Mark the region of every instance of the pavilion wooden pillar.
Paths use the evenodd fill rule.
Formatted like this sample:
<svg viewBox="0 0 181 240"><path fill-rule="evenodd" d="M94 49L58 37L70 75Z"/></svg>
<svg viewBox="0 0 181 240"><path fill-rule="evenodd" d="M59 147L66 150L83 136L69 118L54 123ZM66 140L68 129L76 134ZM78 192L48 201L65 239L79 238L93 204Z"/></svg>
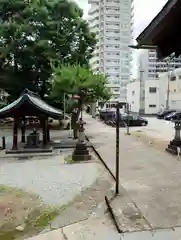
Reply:
<svg viewBox="0 0 181 240"><path fill-rule="evenodd" d="M13 147L11 147L15 150L18 149L18 119L16 118L14 118L13 131Z"/></svg>
<svg viewBox="0 0 181 240"><path fill-rule="evenodd" d="M47 142L50 142L50 127L48 123L48 120L46 120L47 122Z"/></svg>
<svg viewBox="0 0 181 240"><path fill-rule="evenodd" d="M48 142L47 137L47 119L43 118L42 121L42 127L43 139L43 143L44 147Z"/></svg>
<svg viewBox="0 0 181 240"><path fill-rule="evenodd" d="M25 118L22 118L21 127L21 142L24 143L25 143Z"/></svg>

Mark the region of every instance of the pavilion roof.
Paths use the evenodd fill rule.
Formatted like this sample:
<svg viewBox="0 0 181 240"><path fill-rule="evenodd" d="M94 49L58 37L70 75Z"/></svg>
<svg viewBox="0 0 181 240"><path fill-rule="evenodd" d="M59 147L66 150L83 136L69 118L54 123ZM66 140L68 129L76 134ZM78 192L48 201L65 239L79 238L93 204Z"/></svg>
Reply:
<svg viewBox="0 0 181 240"><path fill-rule="evenodd" d="M27 89L25 89L25 91L21 94L19 98L10 104L1 109L0 110L0 118L10 117L14 117L31 116L45 116L55 118L60 118L63 116L63 112L51 106L42 100L36 93L32 92Z"/></svg>
<svg viewBox="0 0 181 240"><path fill-rule="evenodd" d="M181 43L180 45L181 37L181 32L179 31L181 22L181 0L168 0L167 2L162 9L150 23L140 34L137 38L138 48L140 45L140 47L144 45L152 45L157 46L158 57L163 58L168 56L173 53L177 55L181 55Z"/></svg>

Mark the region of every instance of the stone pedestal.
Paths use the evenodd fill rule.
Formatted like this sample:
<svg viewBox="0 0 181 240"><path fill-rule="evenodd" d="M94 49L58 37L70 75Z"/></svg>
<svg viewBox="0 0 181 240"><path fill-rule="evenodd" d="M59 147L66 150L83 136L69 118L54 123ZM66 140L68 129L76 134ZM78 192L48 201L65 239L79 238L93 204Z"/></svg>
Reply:
<svg viewBox="0 0 181 240"><path fill-rule="evenodd" d="M166 149L167 152L174 154L178 154L178 148L181 148L181 138L180 134L181 130L181 121L175 121L175 136L173 140L169 143L167 148Z"/></svg>
<svg viewBox="0 0 181 240"><path fill-rule="evenodd" d="M80 142L79 141L76 145L76 147L74 151L72 156L72 160L77 161L82 161L91 160L91 155L90 155L86 145L86 143Z"/></svg>
<svg viewBox="0 0 181 240"><path fill-rule="evenodd" d="M90 155L85 142L84 125L85 123L81 118L78 123L79 126L78 141L76 145L75 149L72 155L72 160L77 161L82 161L89 160L91 159L91 155Z"/></svg>

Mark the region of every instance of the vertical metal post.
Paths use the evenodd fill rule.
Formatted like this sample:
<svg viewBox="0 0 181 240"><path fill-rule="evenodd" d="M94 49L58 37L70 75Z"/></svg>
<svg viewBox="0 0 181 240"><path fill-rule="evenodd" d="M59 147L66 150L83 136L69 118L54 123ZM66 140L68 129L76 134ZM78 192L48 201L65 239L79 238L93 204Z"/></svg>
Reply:
<svg viewBox="0 0 181 240"><path fill-rule="evenodd" d="M119 194L119 131L120 121L120 117L119 104L117 104L116 109L116 184L115 193L116 195Z"/></svg>
<svg viewBox="0 0 181 240"><path fill-rule="evenodd" d="M2 136L2 149L6 149L6 145L5 136Z"/></svg>
<svg viewBox="0 0 181 240"><path fill-rule="evenodd" d="M65 119L65 112L66 110L65 107L66 109L65 104L65 93L64 93L63 106L64 110L63 108L64 114L64 121Z"/></svg>
<svg viewBox="0 0 181 240"><path fill-rule="evenodd" d="M169 99L170 95L169 97L170 93L170 80L171 76L170 72L171 68L170 70L170 64L171 58L167 60L167 65L168 79L167 88L166 103L166 109L169 109Z"/></svg>
<svg viewBox="0 0 181 240"><path fill-rule="evenodd" d="M129 103L128 102L126 106L127 110L127 133L125 134L130 135L130 128L129 130L130 122L130 118L128 117L130 117L129 113L130 113L129 107Z"/></svg>
<svg viewBox="0 0 181 240"><path fill-rule="evenodd" d="M167 91L166 104L166 109L169 109L170 93L170 83L172 72L171 65L173 58L174 60L174 55L172 56L170 56L167 61L167 65L168 79Z"/></svg>
<svg viewBox="0 0 181 240"><path fill-rule="evenodd" d="M144 93L145 89L145 85L144 81L145 81L143 78L143 76L144 70L140 69L140 94L139 98L140 98L139 102L140 100L139 113L143 113L145 108L145 95Z"/></svg>

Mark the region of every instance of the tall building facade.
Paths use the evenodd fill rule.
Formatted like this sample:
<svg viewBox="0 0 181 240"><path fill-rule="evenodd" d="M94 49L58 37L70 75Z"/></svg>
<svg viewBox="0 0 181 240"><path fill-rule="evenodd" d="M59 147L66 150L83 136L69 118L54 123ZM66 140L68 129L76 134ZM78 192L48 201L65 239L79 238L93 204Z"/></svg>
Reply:
<svg viewBox="0 0 181 240"><path fill-rule="evenodd" d="M132 54L131 50L128 46L132 43L133 21L133 0L87 0L90 5L89 14L89 24L92 31L96 32L98 42L92 59L90 63L93 69L98 72L105 73L108 75L109 83L110 88L113 89L113 94L112 101L126 101L127 95L127 84L130 80L131 68Z"/></svg>
<svg viewBox="0 0 181 240"><path fill-rule="evenodd" d="M162 60L158 60L157 58L157 54L155 50L143 50L139 57L139 64L138 77L139 79L142 78L142 80L155 80L159 78L159 74L161 74L181 67L181 57L175 58L166 58Z"/></svg>

